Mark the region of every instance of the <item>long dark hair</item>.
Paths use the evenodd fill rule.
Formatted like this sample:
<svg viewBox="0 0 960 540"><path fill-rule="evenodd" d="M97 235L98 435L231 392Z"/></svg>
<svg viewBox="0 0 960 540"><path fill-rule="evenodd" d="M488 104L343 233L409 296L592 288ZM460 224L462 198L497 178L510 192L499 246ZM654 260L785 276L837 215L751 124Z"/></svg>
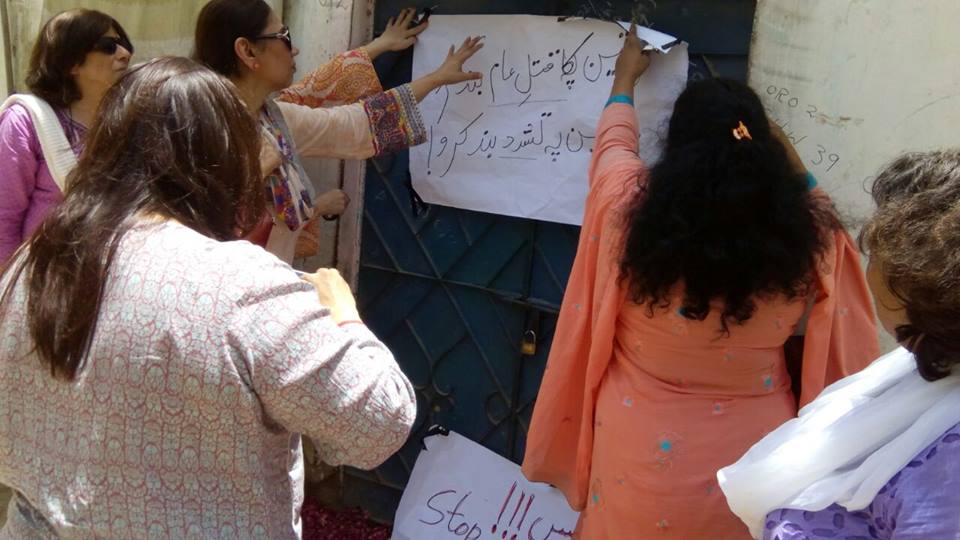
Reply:
<svg viewBox="0 0 960 540"><path fill-rule="evenodd" d="M760 100L748 86L732 80L712 79L691 83L678 98L671 118L663 156L650 170L646 183L633 200L626 218L628 230L621 260L621 279L628 280L632 299L650 309L669 307L676 286L683 286L681 313L692 320L705 320L714 301L722 302L721 330L727 332L729 323L742 324L754 314L756 298L781 294L790 299L807 294L814 281L818 256L828 248L828 232L838 224L831 206L809 192L806 179L792 170L782 145L773 135ZM732 131L743 121L753 139L735 137Z"/></svg>
<svg viewBox="0 0 960 540"><path fill-rule="evenodd" d="M262 0L211 0L202 9L197 19L194 49L191 57L226 77L233 77L241 74L234 46L236 39L243 37L253 41L267 26L271 10L270 6Z"/></svg>
<svg viewBox="0 0 960 540"><path fill-rule="evenodd" d="M41 361L49 366L54 376L72 380L82 366L93 336L112 261L124 233L146 217L172 219L216 240L235 239L236 228L251 229L256 222L243 216L261 216L263 201L259 168L259 139L257 125L227 80L186 58L165 57L137 67L125 75L105 96L97 123L91 129L85 150L70 178L70 186L62 203L47 217L4 272L9 281L0 304L5 307L20 276L25 278L29 329Z"/></svg>
<svg viewBox="0 0 960 540"><path fill-rule="evenodd" d="M878 265L889 289L904 305L908 322L895 328L897 339L913 352L921 376L930 382L945 377L960 363L960 150L903 154L882 170L872 187L872 195L878 209L860 232L860 247L870 255L871 265Z"/></svg>
<svg viewBox="0 0 960 540"><path fill-rule="evenodd" d="M25 83L31 93L43 99L56 108L65 108L82 97L71 73L72 68L83 63L87 54L92 51L98 40L112 28L124 42L129 43L129 38L120 24L110 16L99 11L86 9L74 9L56 15L46 22L42 28L33 47Z"/></svg>

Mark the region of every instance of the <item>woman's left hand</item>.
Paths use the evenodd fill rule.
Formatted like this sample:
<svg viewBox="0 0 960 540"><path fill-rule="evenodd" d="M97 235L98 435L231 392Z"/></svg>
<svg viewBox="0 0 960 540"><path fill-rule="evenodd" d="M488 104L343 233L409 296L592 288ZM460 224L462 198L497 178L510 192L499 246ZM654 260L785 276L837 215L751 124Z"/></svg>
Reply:
<svg viewBox="0 0 960 540"><path fill-rule="evenodd" d="M337 216L342 214L345 210L350 201L346 193L339 189L334 189L324 193L317 197L314 207L316 214L324 216Z"/></svg>
<svg viewBox="0 0 960 540"><path fill-rule="evenodd" d="M458 49L451 45L446 58L442 65L431 74L440 86L445 85L462 83L471 80L477 80L482 78L482 74L478 72L466 71L463 70L464 63L483 47L483 36L476 37L468 37Z"/></svg>
<svg viewBox="0 0 960 540"><path fill-rule="evenodd" d="M445 61L433 72L408 84L416 100L420 102L432 91L442 86L456 84L474 80L479 80L483 78L483 73L463 70L464 63L483 47L483 36L469 37L457 48L451 45Z"/></svg>
<svg viewBox="0 0 960 540"><path fill-rule="evenodd" d="M428 20L414 27L409 27L416 14L416 9L411 7L402 10L396 18L390 18L383 33L365 47L369 56L372 59L387 51L402 51L416 43L416 37L428 27Z"/></svg>

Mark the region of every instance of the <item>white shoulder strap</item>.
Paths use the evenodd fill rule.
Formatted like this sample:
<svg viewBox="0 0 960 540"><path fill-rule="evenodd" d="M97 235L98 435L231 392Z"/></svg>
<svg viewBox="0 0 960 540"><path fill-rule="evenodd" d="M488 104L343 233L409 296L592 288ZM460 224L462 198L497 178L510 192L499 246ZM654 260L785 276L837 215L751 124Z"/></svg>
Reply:
<svg viewBox="0 0 960 540"><path fill-rule="evenodd" d="M66 192L66 181L68 174L77 166L77 159L55 112L47 102L35 96L26 94L14 94L7 98L0 107L0 112L7 109L11 104L18 103L24 106L29 112L33 121L43 154L52 177L62 192Z"/></svg>

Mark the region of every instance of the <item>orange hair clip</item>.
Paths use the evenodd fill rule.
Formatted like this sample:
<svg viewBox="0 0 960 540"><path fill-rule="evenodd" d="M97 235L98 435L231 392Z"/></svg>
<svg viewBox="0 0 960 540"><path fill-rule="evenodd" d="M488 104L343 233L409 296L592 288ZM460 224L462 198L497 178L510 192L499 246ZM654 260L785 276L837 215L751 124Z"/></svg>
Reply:
<svg viewBox="0 0 960 540"><path fill-rule="evenodd" d="M739 125L735 128L732 131L734 138L739 141L745 138L751 140L753 139L749 131L742 121L739 121Z"/></svg>

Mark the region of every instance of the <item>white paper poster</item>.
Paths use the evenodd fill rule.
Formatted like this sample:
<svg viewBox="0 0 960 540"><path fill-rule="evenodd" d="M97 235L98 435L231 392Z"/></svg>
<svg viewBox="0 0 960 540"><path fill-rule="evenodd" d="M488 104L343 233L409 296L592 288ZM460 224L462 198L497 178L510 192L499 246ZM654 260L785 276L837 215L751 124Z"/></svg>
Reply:
<svg viewBox="0 0 960 540"><path fill-rule="evenodd" d="M613 22L526 15L434 16L430 20L430 27L420 36L414 52L413 78L421 77L439 67L451 46L460 44L467 36L483 35L485 45L464 67L484 74L484 80L444 87L430 94L420 105L430 140L410 150L410 168L414 186L425 202L506 215L580 225L587 188L587 172L595 136L595 126L612 87L615 62L622 45L624 30ZM670 47L668 54L653 53L653 62L636 87L635 103L641 128L641 156L650 163L656 159L674 101L685 85L688 65L687 47L683 43ZM675 41L671 36L640 28L640 36L657 45Z"/></svg>
<svg viewBox="0 0 960 540"><path fill-rule="evenodd" d="M522 474L519 466L458 434L451 433L430 437L425 440L426 449L419 455L396 514L392 540L431 540L452 539L475 540L562 540L572 538L579 514L571 509L560 492L549 485L529 483Z"/></svg>

